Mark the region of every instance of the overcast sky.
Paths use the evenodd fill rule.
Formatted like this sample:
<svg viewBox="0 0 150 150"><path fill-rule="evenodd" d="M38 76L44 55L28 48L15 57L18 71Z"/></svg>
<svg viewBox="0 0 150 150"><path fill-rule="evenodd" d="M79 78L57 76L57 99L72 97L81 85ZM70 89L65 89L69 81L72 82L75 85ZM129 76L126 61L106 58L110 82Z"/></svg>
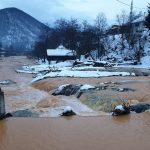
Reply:
<svg viewBox="0 0 150 150"><path fill-rule="evenodd" d="M31 15L37 19L45 23L46 22L52 23L57 19L61 17L64 18L70 18L72 17L80 19L81 21L85 19L92 22L96 17L98 13L103 12L106 14L109 23L115 23L115 18L117 13L118 14L123 9L129 12L130 7L121 3L120 3L116 0L0 0L0 9L2 9L8 7L15 7L20 9ZM134 7L139 7L133 9L136 11L147 11L147 6L149 2L149 0L134 0ZM131 0L118 0L120 1L130 5L131 1ZM138 8L141 8L142 9L138 9Z"/></svg>

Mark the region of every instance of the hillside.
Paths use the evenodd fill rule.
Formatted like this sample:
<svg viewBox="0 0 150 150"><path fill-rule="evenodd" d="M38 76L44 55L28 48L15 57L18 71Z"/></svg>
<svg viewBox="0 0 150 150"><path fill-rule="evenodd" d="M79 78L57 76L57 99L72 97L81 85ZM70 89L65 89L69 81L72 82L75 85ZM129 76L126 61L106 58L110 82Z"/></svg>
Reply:
<svg viewBox="0 0 150 150"><path fill-rule="evenodd" d="M49 28L31 16L24 12L16 8L6 8L0 10L0 42L2 46L2 49L7 52L7 55L17 54L21 54L27 52L29 52L33 49L35 42L39 40L40 37L41 39L44 30Z"/></svg>
<svg viewBox="0 0 150 150"><path fill-rule="evenodd" d="M127 61L130 60L134 61L136 57L137 56L135 56L138 51L136 53L136 48L139 49L140 53L141 53L140 60L141 64L143 65L150 66L149 61L150 63L150 35L149 37L150 32L145 27L141 33L140 39L140 43L139 45L139 41L136 41L134 45L135 45L135 49L133 49L129 50L129 46L127 41L123 39L124 47L121 51L122 45L121 41L122 43L120 36L122 35L117 35L117 34L113 36L109 36L109 43L110 49L109 47L107 58L114 58L119 62ZM140 47L141 45L141 49Z"/></svg>

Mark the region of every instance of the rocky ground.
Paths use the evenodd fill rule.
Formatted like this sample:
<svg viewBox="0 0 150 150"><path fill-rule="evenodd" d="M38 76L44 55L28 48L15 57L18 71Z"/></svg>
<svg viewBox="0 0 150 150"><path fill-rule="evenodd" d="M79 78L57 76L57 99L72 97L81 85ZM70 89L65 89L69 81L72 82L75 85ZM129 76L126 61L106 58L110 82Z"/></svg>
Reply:
<svg viewBox="0 0 150 150"><path fill-rule="evenodd" d="M33 84L30 83L32 79L32 75L30 74L16 73L15 70L24 65L32 64L36 63L32 60L22 56L18 56L16 57L9 57L0 59L0 81L5 81L3 80L11 81L10 84L0 84L1 87L5 94L6 108L7 112L12 112L20 110L24 110L24 114L27 116L54 117L59 116L62 112L67 106L71 106L77 115L84 116L88 116L107 115L113 109L115 105L122 103L122 101L126 101L131 104L136 104L140 102L145 103L150 103L150 75L149 77L150 70L143 69L121 68L111 68L118 71L124 69L125 71L134 72L139 76L131 77L123 77L119 76L95 78L50 78L39 81ZM98 87L100 89L84 92L78 99L76 93L75 95L67 96L62 95L56 96L51 95L55 90L59 86L65 84L87 84ZM15 112L15 116L20 115L20 112Z"/></svg>

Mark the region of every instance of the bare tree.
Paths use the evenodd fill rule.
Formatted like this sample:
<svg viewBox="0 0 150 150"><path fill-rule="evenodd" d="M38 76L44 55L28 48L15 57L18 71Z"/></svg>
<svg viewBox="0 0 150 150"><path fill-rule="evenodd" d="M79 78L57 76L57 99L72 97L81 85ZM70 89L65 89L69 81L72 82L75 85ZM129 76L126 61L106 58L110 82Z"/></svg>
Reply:
<svg viewBox="0 0 150 150"><path fill-rule="evenodd" d="M55 29L54 27L56 37L57 39L58 45L57 46L61 44L65 46L66 46L67 41L66 40L66 33L68 24L68 20L64 19L65 18L61 18L55 21Z"/></svg>
<svg viewBox="0 0 150 150"><path fill-rule="evenodd" d="M77 19L71 18L70 20L62 19L56 20L55 24L55 28L53 30L51 41L55 42L55 46L57 43L57 46L61 44L62 44L66 47L72 50L75 50L76 51L78 47L79 38L80 30L80 24L79 24Z"/></svg>
<svg viewBox="0 0 150 150"><path fill-rule="evenodd" d="M95 50L96 46L95 45L95 41L96 37L95 30L94 26L90 25L87 21L84 21L82 24L82 29L80 37L80 53L83 55L87 54L91 56L92 58L94 57L92 57L90 52L93 50Z"/></svg>
<svg viewBox="0 0 150 150"><path fill-rule="evenodd" d="M127 14L123 9L120 15L119 13L116 17L116 20L119 26L120 38L121 44L120 42L121 48L121 54L123 54L123 51L125 47L124 42L126 35L126 25L128 21L128 15Z"/></svg>
<svg viewBox="0 0 150 150"><path fill-rule="evenodd" d="M118 19L116 19L118 24L121 26L126 24L128 20L128 16L125 10L122 10L120 14L117 14L116 18Z"/></svg>
<svg viewBox="0 0 150 150"><path fill-rule="evenodd" d="M97 16L97 17L95 21L96 33L96 38L97 36L96 40L98 53L98 59L100 59L104 54L105 56L105 51L103 43L103 39L107 25L107 21L106 17L104 13L99 13Z"/></svg>
<svg viewBox="0 0 150 150"><path fill-rule="evenodd" d="M77 19L71 18L72 19L67 22L66 35L67 47L71 49L76 51L78 47L79 37L80 30L80 26Z"/></svg>
<svg viewBox="0 0 150 150"><path fill-rule="evenodd" d="M142 32L141 28L139 31L139 23L135 21L142 16L142 14L141 12L137 13L133 11L133 0L132 0L130 10L129 16L125 11L120 12L122 13L116 16L118 24L120 28L119 29L120 36L121 54L125 53L124 52L124 49L127 48L132 52L130 53L133 58L134 56L136 60L140 61L140 58L142 54L143 46L141 36L142 36ZM125 40L127 41L128 45L128 47L124 44Z"/></svg>

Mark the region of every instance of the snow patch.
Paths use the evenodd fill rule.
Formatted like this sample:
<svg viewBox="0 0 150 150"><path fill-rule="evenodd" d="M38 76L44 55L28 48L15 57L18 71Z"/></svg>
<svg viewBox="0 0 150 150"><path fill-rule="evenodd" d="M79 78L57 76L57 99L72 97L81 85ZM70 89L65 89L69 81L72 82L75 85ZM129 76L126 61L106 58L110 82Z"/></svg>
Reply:
<svg viewBox="0 0 150 150"><path fill-rule="evenodd" d="M70 107L70 106L66 106L63 111L63 113L70 112L74 110Z"/></svg>
<svg viewBox="0 0 150 150"><path fill-rule="evenodd" d="M31 81L32 83L45 78L56 77L75 77L86 78L90 78L97 77L95 78L101 77L116 76L135 76L135 73L123 72L114 72L98 71L75 71L67 70L63 70L59 72L51 72L47 74L40 77L38 77L34 79Z"/></svg>
<svg viewBox="0 0 150 150"><path fill-rule="evenodd" d="M115 110L119 110L124 111L124 109L123 105L117 105L115 108Z"/></svg>
<svg viewBox="0 0 150 150"><path fill-rule="evenodd" d="M80 90L86 90L91 89L95 89L95 86L91 86L91 85L86 84L82 86L81 86Z"/></svg>

